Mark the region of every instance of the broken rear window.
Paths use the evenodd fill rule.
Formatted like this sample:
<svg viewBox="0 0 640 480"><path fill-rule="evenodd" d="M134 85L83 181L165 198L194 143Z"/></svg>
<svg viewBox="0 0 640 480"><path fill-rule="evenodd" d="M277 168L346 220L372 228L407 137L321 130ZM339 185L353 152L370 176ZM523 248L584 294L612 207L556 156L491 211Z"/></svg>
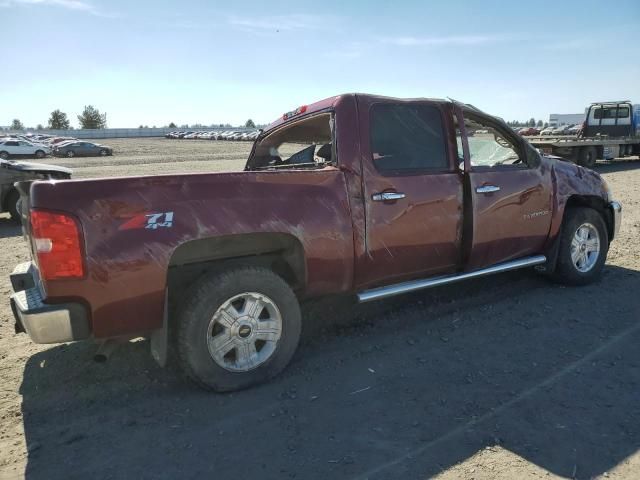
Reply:
<svg viewBox="0 0 640 480"><path fill-rule="evenodd" d="M291 123L269 134L256 145L254 152L248 163L248 169L317 168L333 163L332 128L332 118L330 113L316 115Z"/></svg>

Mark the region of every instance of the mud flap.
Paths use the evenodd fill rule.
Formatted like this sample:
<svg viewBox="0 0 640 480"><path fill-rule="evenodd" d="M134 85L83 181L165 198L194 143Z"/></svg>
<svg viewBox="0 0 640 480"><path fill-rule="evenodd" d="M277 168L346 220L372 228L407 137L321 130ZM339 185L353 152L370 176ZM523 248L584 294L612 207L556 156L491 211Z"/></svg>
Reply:
<svg viewBox="0 0 640 480"><path fill-rule="evenodd" d="M544 264L534 267L538 270L546 274L553 274L556 268L557 263L557 259L559 252L560 241L562 232L562 226L560 231L554 240L552 244L546 253L547 260Z"/></svg>
<svg viewBox="0 0 640 480"><path fill-rule="evenodd" d="M150 347L152 356L161 367L165 367L167 363L168 349L168 291L165 289L165 299L163 319L163 324L161 328L152 332L150 342Z"/></svg>

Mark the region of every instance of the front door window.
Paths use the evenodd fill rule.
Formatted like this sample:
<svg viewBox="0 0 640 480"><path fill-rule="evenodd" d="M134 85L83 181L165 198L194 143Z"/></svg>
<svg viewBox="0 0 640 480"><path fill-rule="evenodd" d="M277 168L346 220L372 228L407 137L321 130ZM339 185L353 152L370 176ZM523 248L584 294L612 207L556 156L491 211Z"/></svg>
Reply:
<svg viewBox="0 0 640 480"><path fill-rule="evenodd" d="M517 165L522 166L522 160L517 147L514 141L507 138L504 134L489 124L483 123L481 119L473 119L465 114L465 126L468 138L470 154L470 163L472 168L489 168L506 165ZM457 135L458 151L462 153L462 143L460 131L457 129Z"/></svg>

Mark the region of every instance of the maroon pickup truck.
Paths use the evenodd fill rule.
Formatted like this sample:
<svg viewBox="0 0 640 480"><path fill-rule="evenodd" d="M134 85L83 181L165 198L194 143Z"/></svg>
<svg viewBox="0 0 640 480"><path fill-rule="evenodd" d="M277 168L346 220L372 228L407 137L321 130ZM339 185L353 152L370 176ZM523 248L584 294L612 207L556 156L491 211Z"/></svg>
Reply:
<svg viewBox="0 0 640 480"><path fill-rule="evenodd" d="M297 346L301 328L300 300L330 294L353 294L362 302L508 270L536 266L560 282L583 285L598 279L620 222L621 210L601 176L590 170L542 155L499 119L462 103L431 99L399 99L348 93L288 112L259 134L243 172L30 182L19 183L24 230L34 261L19 265L11 276L14 293L11 298L17 332L27 332L34 342L47 343L151 336L151 354L164 365L170 345L175 345L176 357L187 376L203 387L221 391L240 389L275 376L287 365Z"/></svg>

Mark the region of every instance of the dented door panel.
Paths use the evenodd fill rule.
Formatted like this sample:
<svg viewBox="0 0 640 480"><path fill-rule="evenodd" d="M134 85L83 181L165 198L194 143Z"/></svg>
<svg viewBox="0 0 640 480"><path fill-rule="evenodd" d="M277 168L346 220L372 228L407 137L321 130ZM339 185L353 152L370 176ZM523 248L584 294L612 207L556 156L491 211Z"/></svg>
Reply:
<svg viewBox="0 0 640 480"><path fill-rule="evenodd" d="M467 271L514 259L543 251L551 224L552 212L549 169L545 167L539 168L508 168L489 172L471 172L470 177L473 213L472 249L466 267ZM476 190L484 186L495 186L501 190L479 194Z"/></svg>
<svg viewBox="0 0 640 480"><path fill-rule="evenodd" d="M395 104L398 100L358 98L358 123L360 131L360 160L362 172L362 201L365 209L364 248L363 254L356 257L356 288L393 283L407 279L434 274L454 271L459 265L462 236L462 199L463 194L462 177L457 171L454 145L451 141L447 111L441 103L422 100L410 100L405 103L435 106L441 110L448 163L447 171L394 175L386 175L377 170L372 159L370 132L370 112L373 105L389 102ZM386 192L395 193L405 196L396 200L378 201L375 196Z"/></svg>

